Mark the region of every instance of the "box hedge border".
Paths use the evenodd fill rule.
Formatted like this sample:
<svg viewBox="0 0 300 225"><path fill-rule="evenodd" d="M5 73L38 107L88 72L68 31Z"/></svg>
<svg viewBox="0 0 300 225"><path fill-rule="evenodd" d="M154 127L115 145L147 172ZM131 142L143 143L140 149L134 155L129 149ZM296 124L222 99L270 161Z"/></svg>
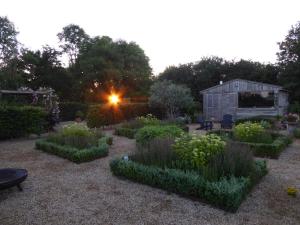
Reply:
<svg viewBox="0 0 300 225"><path fill-rule="evenodd" d="M253 152L254 156L259 157L263 157L275 159L278 159L281 153L286 147L292 143L292 137L283 135L279 134L273 133L270 134L276 137L272 143L271 144L259 143L242 142L233 140L231 138L233 134L232 131L224 131L218 130L216 131L212 131L208 133L214 133L218 135L220 135L222 131L223 132L228 133L227 137L229 138L230 142L234 144L235 143L240 145L244 145L250 147L250 148Z"/></svg>
<svg viewBox="0 0 300 225"><path fill-rule="evenodd" d="M43 139L36 141L36 149L41 150L48 153L56 155L74 162L77 163L81 163L90 161L94 160L98 158L104 157L108 155L108 150L109 146L106 142L110 142L110 138L104 137L99 140L99 144L100 145L85 149L81 149L81 150L70 146L62 145L56 143L50 142L44 139Z"/></svg>
<svg viewBox="0 0 300 225"><path fill-rule="evenodd" d="M184 170L162 168L154 166L148 166L132 161L126 161L122 159L115 159L109 163L111 170L114 175L132 180L144 184L159 188L189 197L195 197L200 200L208 203L212 205L230 212L235 212L238 208L247 194L251 189L267 173L266 161L256 161L254 175L249 178L240 177L240 178L232 177L228 179L223 178L219 181L214 182L210 182L206 180L200 175L192 171L182 171Z"/></svg>
<svg viewBox="0 0 300 225"><path fill-rule="evenodd" d="M135 137L135 135L138 129L134 129L121 127L119 127L115 129L115 133L114 134L119 136L123 136L128 138L130 139L134 139Z"/></svg>

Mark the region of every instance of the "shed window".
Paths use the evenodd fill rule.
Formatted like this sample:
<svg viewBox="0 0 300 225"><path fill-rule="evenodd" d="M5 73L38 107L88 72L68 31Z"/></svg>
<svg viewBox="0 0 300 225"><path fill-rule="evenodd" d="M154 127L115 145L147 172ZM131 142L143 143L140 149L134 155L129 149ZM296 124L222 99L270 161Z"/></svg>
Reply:
<svg viewBox="0 0 300 225"><path fill-rule="evenodd" d="M273 107L275 102L275 97L274 92L265 91L263 92L240 92L238 96L238 104L239 108L246 108L255 107L260 108Z"/></svg>

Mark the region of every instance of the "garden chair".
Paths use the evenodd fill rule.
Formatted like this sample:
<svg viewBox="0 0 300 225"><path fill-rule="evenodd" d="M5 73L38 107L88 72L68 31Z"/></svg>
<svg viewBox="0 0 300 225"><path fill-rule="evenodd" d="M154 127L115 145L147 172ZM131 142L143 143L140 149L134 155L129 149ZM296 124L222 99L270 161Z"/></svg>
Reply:
<svg viewBox="0 0 300 225"><path fill-rule="evenodd" d="M204 129L206 130L210 129L210 131L213 127L213 125L212 121L208 121L204 120L205 119L201 116L200 115L197 119L197 123L201 124L200 125L200 127L195 130L200 130Z"/></svg>
<svg viewBox="0 0 300 225"><path fill-rule="evenodd" d="M224 129L232 129L233 124L234 124L233 120L233 116L229 114L225 114L224 116L223 114L223 118L221 122L221 128Z"/></svg>

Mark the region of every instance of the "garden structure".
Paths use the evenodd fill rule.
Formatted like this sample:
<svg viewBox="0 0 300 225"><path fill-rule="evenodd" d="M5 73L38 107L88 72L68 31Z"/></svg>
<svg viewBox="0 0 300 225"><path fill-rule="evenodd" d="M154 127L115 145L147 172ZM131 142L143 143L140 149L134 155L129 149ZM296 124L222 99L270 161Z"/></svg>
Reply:
<svg viewBox="0 0 300 225"><path fill-rule="evenodd" d="M281 87L276 85L257 82L240 79L234 79L220 84L201 91L200 93L203 95L203 111L205 119L214 119L217 121L221 121L224 115L228 114L232 115L234 120L244 118L248 118L256 116L273 116L282 115L287 111L288 105L288 92Z"/></svg>

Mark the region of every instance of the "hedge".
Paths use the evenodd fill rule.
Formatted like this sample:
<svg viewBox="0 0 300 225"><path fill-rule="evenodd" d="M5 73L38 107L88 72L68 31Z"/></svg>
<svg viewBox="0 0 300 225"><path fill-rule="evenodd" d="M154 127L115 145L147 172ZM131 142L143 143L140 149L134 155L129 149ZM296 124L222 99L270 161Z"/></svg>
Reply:
<svg viewBox="0 0 300 225"><path fill-rule="evenodd" d="M0 139L4 139L15 138L26 136L30 134L38 134L42 133L45 129L47 124L46 117L47 119L47 114L42 107L22 106L10 106L0 105Z"/></svg>
<svg viewBox="0 0 300 225"><path fill-rule="evenodd" d="M262 121L266 121L270 123L270 124L274 124L275 120L276 122L276 117L272 116L254 116L256 117L251 117L247 118L239 119L236 120L235 123L237 125L241 123L244 123L248 121L252 122L256 122L260 123Z"/></svg>
<svg viewBox="0 0 300 225"><path fill-rule="evenodd" d="M149 113L149 107L147 103L128 103L126 104L121 104L116 107L111 107L108 105L96 105L90 106L88 111L86 121L87 119L87 125L92 128L97 127L97 128L105 126L119 123L125 120L129 120L139 116L143 116Z"/></svg>
<svg viewBox="0 0 300 225"><path fill-rule="evenodd" d="M36 148L43 151L65 158L76 163L81 163L91 161L108 155L108 149L109 147L107 143L109 141L106 137L99 139L99 145L86 149L80 150L76 148L68 146L61 145L45 140L40 140L36 141Z"/></svg>
<svg viewBox="0 0 300 225"><path fill-rule="evenodd" d="M232 139L232 133L231 131L227 131L224 133L230 142L235 143L242 145L249 146L250 148L253 152L254 156L259 157L265 157L274 159L278 159L278 158L280 154L286 147L292 143L292 138L288 136L272 133L271 134L274 139L272 143L271 144L257 143L253 143L236 141ZM215 133L221 136L223 131L212 131L208 133Z"/></svg>
<svg viewBox="0 0 300 225"><path fill-rule="evenodd" d="M235 212L254 184L255 184L267 173L266 162L264 161L255 164L256 169L255 170L256 176L249 178L240 177L240 178L233 177L229 178L223 178L216 182L210 182L206 180L200 175L192 171L186 171L175 169L163 169L159 167L145 165L131 161L127 161L120 159L116 159L110 162L110 168L114 175L159 188L172 192L191 197L196 197L210 204L231 212Z"/></svg>
<svg viewBox="0 0 300 225"><path fill-rule="evenodd" d="M120 127L118 128L116 128L115 131L115 135L122 136L132 139L134 138L137 131L137 129L133 129Z"/></svg>
<svg viewBox="0 0 300 225"><path fill-rule="evenodd" d="M84 103L76 102L60 102L59 106L60 108L60 119L63 121L72 121L76 118L76 114L78 111L82 112L85 117L88 107L88 105Z"/></svg>

